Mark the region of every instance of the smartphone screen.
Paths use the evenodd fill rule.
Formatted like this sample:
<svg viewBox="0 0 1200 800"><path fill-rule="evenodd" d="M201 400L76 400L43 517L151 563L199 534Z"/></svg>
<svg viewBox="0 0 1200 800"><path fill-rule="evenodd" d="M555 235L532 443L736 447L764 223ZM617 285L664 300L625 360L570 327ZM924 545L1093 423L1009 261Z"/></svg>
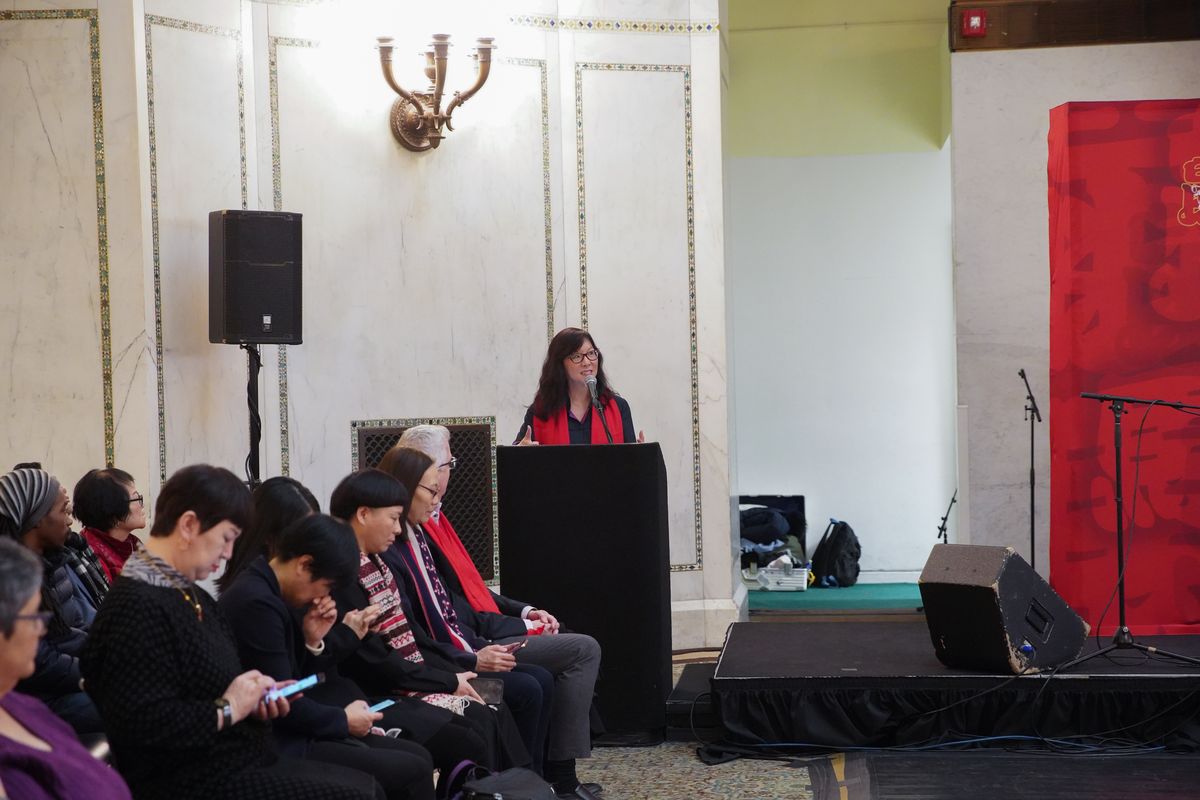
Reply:
<svg viewBox="0 0 1200 800"><path fill-rule="evenodd" d="M391 699L385 699L369 707L370 712L378 712L395 704L395 701Z"/></svg>
<svg viewBox="0 0 1200 800"><path fill-rule="evenodd" d="M287 686L270 690L265 694L264 699L268 701L272 701L278 699L288 697L323 682L324 678L323 673L316 673Z"/></svg>

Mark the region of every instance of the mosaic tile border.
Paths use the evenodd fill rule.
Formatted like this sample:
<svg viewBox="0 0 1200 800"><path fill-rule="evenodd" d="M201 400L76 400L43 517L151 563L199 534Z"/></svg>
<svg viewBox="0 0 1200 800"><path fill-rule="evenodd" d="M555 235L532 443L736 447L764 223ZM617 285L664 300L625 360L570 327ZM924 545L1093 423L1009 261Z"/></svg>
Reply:
<svg viewBox="0 0 1200 800"><path fill-rule="evenodd" d="M583 76L585 71L679 73L683 79L685 151L685 174L689 303L690 368L693 487L695 510L695 562L670 565L671 572L700 571L703 567L703 558L699 406L695 239L694 180L691 70L690 65L580 62L575 65L576 160L581 316L581 327L586 329L588 320L587 297L587 240L583 112Z"/></svg>
<svg viewBox="0 0 1200 800"><path fill-rule="evenodd" d="M314 48L319 46L318 42L312 40L284 37L268 36L268 45L270 115L273 200L273 209L277 212L283 212L281 167L278 69L278 48L282 46L306 48ZM280 474L287 477L290 473L290 440L289 431L287 346L278 345L278 379L280 454Z"/></svg>
<svg viewBox="0 0 1200 800"><path fill-rule="evenodd" d="M546 59L526 58L503 58L503 63L537 68L539 72L541 119L543 184L544 233L544 241L546 288L547 341L553 338L555 332L554 311L555 307L553 265L553 228L551 187L552 183L551 166L549 96L547 63Z"/></svg>
<svg viewBox="0 0 1200 800"><path fill-rule="evenodd" d="M160 235L157 150L152 43L152 30L156 26L235 39L237 46L237 78L242 209L248 208L248 172L246 146L244 71L243 41L241 31L196 23L179 19L146 14L144 18L145 33L146 92L148 131L153 272L155 323L155 344L160 480L166 481L166 417L163 367L164 349L163 344Z"/></svg>
<svg viewBox="0 0 1200 800"><path fill-rule="evenodd" d="M0 11L0 21L87 20L90 67L97 225L102 395L104 450L106 465L113 466L115 459L115 432L114 417L109 252L107 224L107 197L99 32L99 15L97 9L64 9L60 10Z"/></svg>
<svg viewBox="0 0 1200 800"><path fill-rule="evenodd" d="M719 20L660 20L638 19L611 19L588 17L558 17L550 15L533 15L526 14L509 16L509 23L515 26L531 27L543 30L564 30L580 32L642 33L676 35L698 35L717 34L719 30Z"/></svg>
<svg viewBox="0 0 1200 800"><path fill-rule="evenodd" d="M497 586L500 582L500 572L498 538L498 516L496 458L496 416L464 416L462 417L426 417L356 420L352 420L350 426L351 449L350 470L356 469L359 460L358 445L358 430L385 427L411 427L417 425L489 425L491 448L492 531L493 541L498 544L493 549L493 580L487 582L489 586Z"/></svg>

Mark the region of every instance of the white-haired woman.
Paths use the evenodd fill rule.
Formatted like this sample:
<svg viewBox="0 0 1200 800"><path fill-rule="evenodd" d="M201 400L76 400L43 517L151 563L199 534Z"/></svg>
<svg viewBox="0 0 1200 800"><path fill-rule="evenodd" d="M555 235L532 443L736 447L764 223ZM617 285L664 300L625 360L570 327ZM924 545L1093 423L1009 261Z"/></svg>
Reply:
<svg viewBox="0 0 1200 800"><path fill-rule="evenodd" d="M17 682L33 673L39 641L45 632L49 612L38 612L42 576L42 563L32 552L10 540L0 539L0 797L28 800L129 800L130 792L118 774L88 753L79 742L72 729L38 700L14 691Z"/></svg>

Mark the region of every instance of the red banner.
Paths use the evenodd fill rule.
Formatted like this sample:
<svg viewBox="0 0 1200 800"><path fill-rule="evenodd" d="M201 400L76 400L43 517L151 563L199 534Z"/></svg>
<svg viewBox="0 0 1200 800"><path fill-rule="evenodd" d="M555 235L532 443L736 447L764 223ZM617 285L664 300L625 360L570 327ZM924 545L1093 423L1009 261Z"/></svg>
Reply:
<svg viewBox="0 0 1200 800"><path fill-rule="evenodd" d="M1051 525L1050 530L1051 583L1094 627L1112 597L1100 633L1111 634L1117 622L1117 553L1114 490L1114 415L1106 404L1080 398L1081 391L1200 405L1200 100L1068 103L1052 110L1049 136ZM1123 528L1129 556L1126 571L1127 620L1135 635L1200 632L1200 417L1161 407L1128 405L1122 419Z"/></svg>

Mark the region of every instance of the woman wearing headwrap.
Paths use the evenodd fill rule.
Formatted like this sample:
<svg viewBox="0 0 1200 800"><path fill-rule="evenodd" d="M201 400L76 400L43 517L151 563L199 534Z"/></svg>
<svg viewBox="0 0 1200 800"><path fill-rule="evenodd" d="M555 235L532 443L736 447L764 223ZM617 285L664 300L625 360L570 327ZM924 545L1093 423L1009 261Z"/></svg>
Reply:
<svg viewBox="0 0 1200 800"><path fill-rule="evenodd" d="M71 580L64 552L71 516L70 499L58 480L43 469L24 468L0 476L0 535L16 540L41 558L43 565L41 608L51 614L47 634L39 641L33 674L19 683L18 689L41 700L81 734L102 732L102 723L94 704L82 690L78 656L89 633L83 601L78 597L76 585Z"/></svg>

